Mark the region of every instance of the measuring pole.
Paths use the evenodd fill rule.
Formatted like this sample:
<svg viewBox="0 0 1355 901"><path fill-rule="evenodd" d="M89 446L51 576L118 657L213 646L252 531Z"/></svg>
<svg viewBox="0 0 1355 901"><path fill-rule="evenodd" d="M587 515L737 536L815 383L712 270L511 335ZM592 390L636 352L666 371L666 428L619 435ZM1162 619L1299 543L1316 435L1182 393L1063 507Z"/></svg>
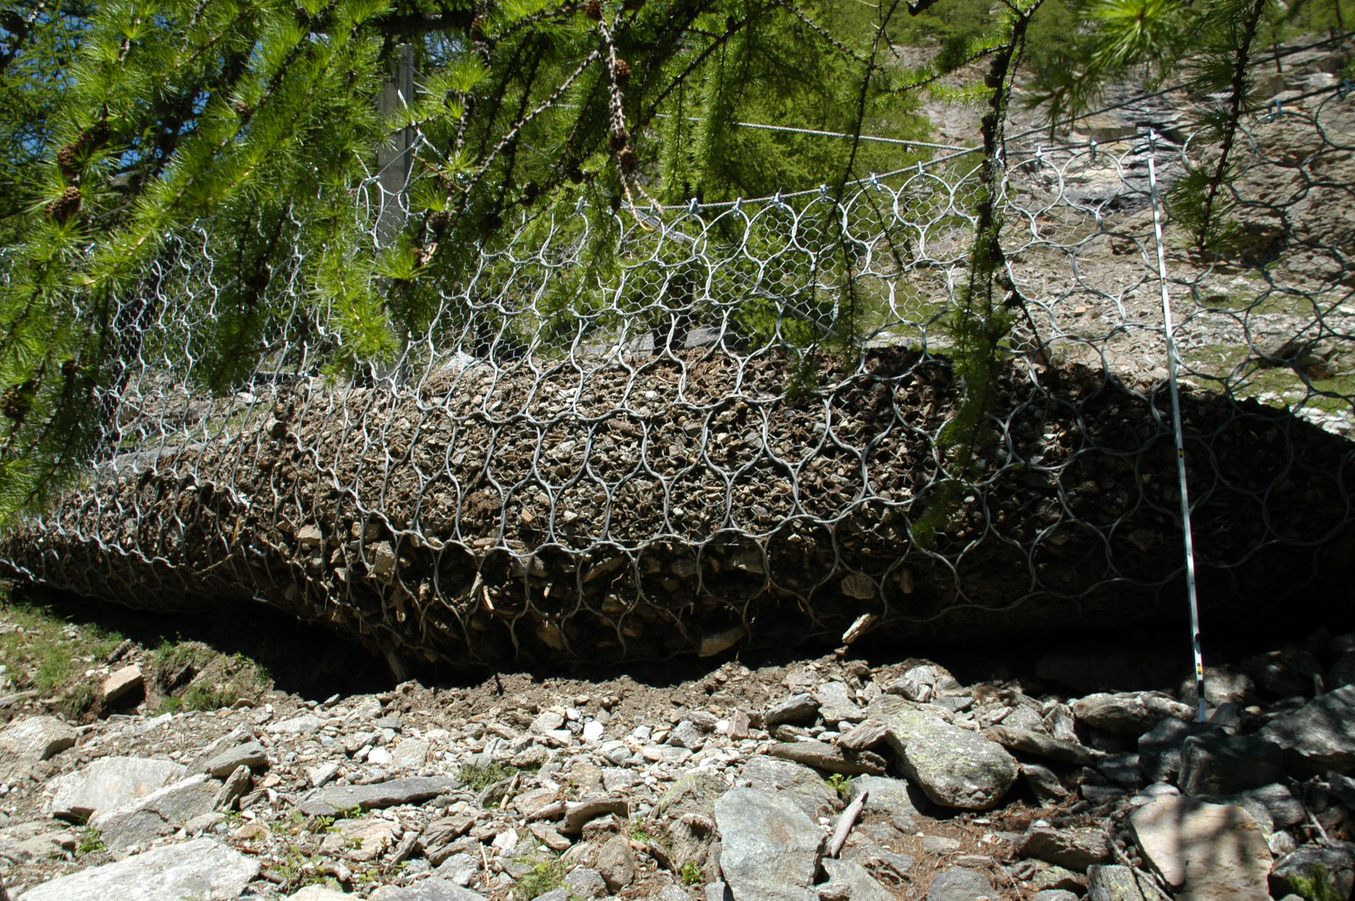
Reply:
<svg viewBox="0 0 1355 901"><path fill-rule="evenodd" d="M1149 184L1152 204L1164 330L1168 358L1169 388L1178 475L1190 619L1191 640L1197 695L1197 720L1202 723L1206 720L1205 679L1198 605L1191 513L1186 472L1177 369L1178 362L1166 269L1162 206L1155 168L1156 131L1150 129L1148 162Z"/></svg>

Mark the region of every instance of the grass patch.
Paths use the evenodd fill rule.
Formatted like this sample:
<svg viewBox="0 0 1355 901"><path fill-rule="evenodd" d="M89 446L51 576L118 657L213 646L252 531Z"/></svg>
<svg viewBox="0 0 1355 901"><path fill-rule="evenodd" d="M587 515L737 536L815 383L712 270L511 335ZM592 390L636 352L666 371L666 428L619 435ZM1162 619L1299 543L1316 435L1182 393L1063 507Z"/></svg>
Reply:
<svg viewBox="0 0 1355 901"><path fill-rule="evenodd" d="M75 853L79 856L105 851L106 847L99 829L92 827L86 827L80 831L76 844Z"/></svg>
<svg viewBox="0 0 1355 901"><path fill-rule="evenodd" d="M105 663L124 641L124 635L92 624L69 622L44 605L0 596L0 622L5 623L0 635L0 658L6 665L9 676L18 690L35 690L44 697L56 700L61 709L75 711L71 716L79 716L92 707L95 699L95 688L84 679L84 670Z"/></svg>
<svg viewBox="0 0 1355 901"><path fill-rule="evenodd" d="M563 886L566 872L564 863L555 857L536 861L533 865L532 870L519 879L514 886L514 896L526 899L532 899Z"/></svg>
<svg viewBox="0 0 1355 901"><path fill-rule="evenodd" d="M700 866L694 861L688 861L683 866L680 873L681 881L688 886L694 886L700 884L703 880L703 876Z"/></svg>
<svg viewBox="0 0 1355 901"><path fill-rule="evenodd" d="M466 788L477 792L514 775L518 772L517 768L496 762L485 766L473 764L468 764L461 769L460 780Z"/></svg>
<svg viewBox="0 0 1355 901"><path fill-rule="evenodd" d="M825 780L830 787L844 800L848 799L850 794L853 778L840 773L834 773L829 776Z"/></svg>

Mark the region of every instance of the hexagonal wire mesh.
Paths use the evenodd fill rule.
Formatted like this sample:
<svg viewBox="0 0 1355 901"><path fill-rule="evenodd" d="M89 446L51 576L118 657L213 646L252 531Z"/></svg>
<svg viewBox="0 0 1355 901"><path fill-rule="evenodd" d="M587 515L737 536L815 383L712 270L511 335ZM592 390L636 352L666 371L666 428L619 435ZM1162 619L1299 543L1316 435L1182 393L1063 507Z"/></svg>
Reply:
<svg viewBox="0 0 1355 901"><path fill-rule="evenodd" d="M203 370L220 367L218 331L235 311L216 307L237 270L228 241L204 228L178 233L124 304L124 320L139 336L114 395L104 449L60 507L8 535L2 556L20 576L141 607L194 609L222 599L257 599L349 631L390 656L462 663L524 658L639 659L855 632L983 634L1184 614L1184 571L1155 236L1145 167L1151 155L1168 189L1216 151L1140 133L1105 142L1041 148L1030 136L1009 141L999 207L1010 323L981 445L957 454L955 417L967 385L952 355L975 227L976 155L962 152L851 186L839 200L825 191L720 205L536 214L481 254L463 283L441 287L439 312L392 363L358 378L333 374L334 334L298 279L304 222L289 222L274 239L293 243L292 266L272 272L258 365L221 392L204 388ZM1352 432L1353 103L1341 87L1323 83L1268 115L1248 117L1224 198L1228 227L1214 254L1197 251L1186 222L1168 220L1164 247L1183 387L1182 405L1202 597L1207 605L1265 606L1350 568ZM393 200L373 177L356 210L372 228Z"/></svg>

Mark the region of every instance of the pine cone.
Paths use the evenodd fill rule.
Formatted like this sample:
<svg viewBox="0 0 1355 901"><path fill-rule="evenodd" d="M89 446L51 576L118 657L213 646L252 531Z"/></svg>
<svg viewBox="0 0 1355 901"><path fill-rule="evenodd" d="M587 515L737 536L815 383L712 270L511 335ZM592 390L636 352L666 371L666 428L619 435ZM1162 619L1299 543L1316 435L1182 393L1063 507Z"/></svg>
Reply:
<svg viewBox="0 0 1355 901"><path fill-rule="evenodd" d="M602 17L602 8L600 0L587 0L584 7L584 13L587 18L596 21L601 21Z"/></svg>
<svg viewBox="0 0 1355 901"><path fill-rule="evenodd" d="M62 197L49 205L46 211L49 218L60 224L64 224L80 212L81 204L81 196L79 188L74 185L68 185L64 191Z"/></svg>
<svg viewBox="0 0 1355 901"><path fill-rule="evenodd" d="M620 87L624 87L628 85L632 75L632 68L628 61L622 58L617 58L614 69L615 78L617 83Z"/></svg>

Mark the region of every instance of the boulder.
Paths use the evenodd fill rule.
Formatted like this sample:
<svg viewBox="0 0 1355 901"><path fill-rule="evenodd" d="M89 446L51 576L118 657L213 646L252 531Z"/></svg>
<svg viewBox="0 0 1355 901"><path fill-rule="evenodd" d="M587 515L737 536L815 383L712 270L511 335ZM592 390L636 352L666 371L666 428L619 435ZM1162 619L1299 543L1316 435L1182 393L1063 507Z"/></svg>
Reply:
<svg viewBox="0 0 1355 901"><path fill-rule="evenodd" d="M817 870L823 836L815 823L786 798L758 789L737 787L722 795L715 804L715 816L721 838L720 869L736 901L815 901L817 896L812 887Z"/></svg>
<svg viewBox="0 0 1355 901"><path fill-rule="evenodd" d="M853 752L818 740L806 740L797 742L783 742L772 745L766 752L772 756L807 765L822 771L847 775L881 775L886 771L885 760L879 755L870 751Z"/></svg>
<svg viewBox="0 0 1355 901"><path fill-rule="evenodd" d="M1280 897L1289 892L1308 898L1350 898L1355 887L1355 846L1347 842L1333 842L1323 846L1303 846L1287 855L1277 863L1270 877L1270 890L1275 897Z"/></svg>
<svg viewBox="0 0 1355 901"><path fill-rule="evenodd" d="M445 879L429 878L405 887L388 887L380 889L371 896L372 901L485 901L485 896ZM354 895L347 895L351 900Z"/></svg>
<svg viewBox="0 0 1355 901"><path fill-rule="evenodd" d="M33 764L46 760L75 744L77 734L76 730L56 717L43 715L14 721L0 732L0 782L10 782L28 772Z"/></svg>
<svg viewBox="0 0 1355 901"><path fill-rule="evenodd" d="M1179 785L1183 793L1194 796L1228 794L1280 782L1284 777L1282 753L1279 745L1259 737L1213 733L1189 736L1182 745Z"/></svg>
<svg viewBox="0 0 1355 901"><path fill-rule="evenodd" d="M829 877L829 882L817 886L820 899L833 898L842 898L851 901L894 901L895 896L871 876L869 872L861 865L850 861L831 859L824 859L823 866Z"/></svg>
<svg viewBox="0 0 1355 901"><path fill-rule="evenodd" d="M453 789L455 785L451 780L439 777L410 777L366 785L348 786L328 786L312 792L297 807L305 816L336 816L343 812L357 808L368 810L421 802Z"/></svg>
<svg viewBox="0 0 1355 901"><path fill-rule="evenodd" d="M985 733L987 737L1013 752L1069 766L1092 766L1102 754L1076 742L1059 739L1030 730L1000 725L989 728Z"/></svg>
<svg viewBox="0 0 1355 901"><path fill-rule="evenodd" d="M112 673L103 680L101 687L101 696L106 705L115 705L144 695L144 680L140 666L133 663L120 668Z"/></svg>
<svg viewBox="0 0 1355 901"><path fill-rule="evenodd" d="M629 839L623 835L614 835L603 843L593 862L593 866L600 875L610 891L617 892L634 882L636 871L636 866Z"/></svg>
<svg viewBox="0 0 1355 901"><path fill-rule="evenodd" d="M258 741L252 740L221 750L199 765L199 770L214 777L224 779L235 771L238 766L245 766L251 769L265 769L268 764L266 752Z"/></svg>
<svg viewBox="0 0 1355 901"><path fill-rule="evenodd" d="M1306 704L1298 710L1272 720L1260 731L1260 736L1283 747L1285 764L1297 775L1310 775L1332 770L1344 773L1355 771L1355 731L1349 727L1355 720L1355 685L1347 685L1332 691Z"/></svg>
<svg viewBox="0 0 1355 901"><path fill-rule="evenodd" d="M22 901L73 901L77 899L134 899L138 901L234 901L259 872L260 864L256 859L242 854L211 838L200 838L188 842L156 848L120 861L88 869L44 883L24 893Z"/></svg>
<svg viewBox="0 0 1355 901"><path fill-rule="evenodd" d="M1129 867L1119 865L1091 866L1087 872L1088 880L1087 901L1166 901L1165 897L1153 890L1150 882L1145 878L1141 878Z"/></svg>
<svg viewBox="0 0 1355 901"><path fill-rule="evenodd" d="M947 722L923 707L892 695L883 695L870 704L868 714L886 727L888 744L898 755L904 774L936 804L948 808L966 810L985 810L996 807L1019 775L1016 761L1002 746L980 735Z"/></svg>
<svg viewBox="0 0 1355 901"><path fill-rule="evenodd" d="M1105 830L1092 828L1060 830L1046 827L1033 827L1019 842L1018 851L1022 856L1035 859L1080 872L1093 865L1107 863L1111 858L1111 851Z"/></svg>
<svg viewBox="0 0 1355 901"><path fill-rule="evenodd" d="M1108 733L1135 738L1147 732L1166 717L1188 722L1194 714L1193 708L1158 692L1122 692L1118 693L1097 693L1072 701L1070 705L1077 720L1085 725Z"/></svg>
<svg viewBox="0 0 1355 901"><path fill-rule="evenodd" d="M766 757L753 757L740 770L740 778L750 783L751 787L769 793L774 793L786 800L811 819L831 816L843 806L840 796L817 772L805 766L793 762Z"/></svg>
<svg viewBox="0 0 1355 901"><path fill-rule="evenodd" d="M1264 836L1253 817L1242 806L1208 804L1181 796L1167 796L1158 798L1134 811L1129 819L1132 834L1147 861L1176 892L1175 897L1181 901L1221 901L1239 898L1265 898L1272 857Z"/></svg>
<svg viewBox="0 0 1355 901"><path fill-rule="evenodd" d="M99 758L83 768L55 779L51 812L59 818L83 821L97 813L121 807L146 796L181 778L186 768L170 760L117 756Z"/></svg>
<svg viewBox="0 0 1355 901"><path fill-rule="evenodd" d="M926 901L996 901L1000 897L989 879L978 871L962 867L954 867L938 874L933 880L926 896Z"/></svg>
<svg viewBox="0 0 1355 901"><path fill-rule="evenodd" d="M814 722L819 712L819 702L810 694L800 693L771 704L763 713L763 727L769 730L779 724L808 725Z"/></svg>
<svg viewBox="0 0 1355 901"><path fill-rule="evenodd" d="M213 810L220 785L205 774L196 774L115 809L101 811L90 818L89 825L99 830L107 850L117 853L134 845L146 843L158 837L172 833L194 818Z"/></svg>

